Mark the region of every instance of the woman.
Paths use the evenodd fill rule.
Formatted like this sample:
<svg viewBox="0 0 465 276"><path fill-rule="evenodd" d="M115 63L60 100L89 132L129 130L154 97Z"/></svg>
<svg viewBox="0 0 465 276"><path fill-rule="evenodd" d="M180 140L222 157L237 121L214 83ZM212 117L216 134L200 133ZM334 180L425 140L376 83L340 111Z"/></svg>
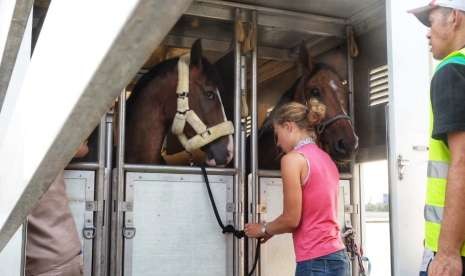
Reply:
<svg viewBox="0 0 465 276"><path fill-rule="evenodd" d="M311 110L301 104L293 102L279 107L272 115L273 125L278 146L286 153L281 160L281 172L283 184L283 213L277 218L271 222L258 224L247 224L244 231L248 237L261 238L266 241L274 235L292 232L297 265L295 276L318 276L323 275L346 276L348 272L348 260L337 222L337 211L339 174L336 166L327 153L320 149L312 139L314 126L319 123L324 116L324 106L314 102Z"/></svg>

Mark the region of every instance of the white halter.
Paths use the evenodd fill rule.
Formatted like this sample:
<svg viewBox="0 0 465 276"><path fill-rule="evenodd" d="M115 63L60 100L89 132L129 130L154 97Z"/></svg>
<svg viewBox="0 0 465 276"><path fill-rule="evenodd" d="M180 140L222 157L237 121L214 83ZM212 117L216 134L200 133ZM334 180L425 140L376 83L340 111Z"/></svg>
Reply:
<svg viewBox="0 0 465 276"><path fill-rule="evenodd" d="M193 110L189 109L188 97L189 89L189 74L190 54L185 54L179 58L178 65L178 81L176 93L177 93L177 110L171 129L172 133L177 136L180 142L188 153L196 149L198 149L221 137L233 134L234 130L233 123L230 121L225 121L212 127L208 128L205 125ZM186 136L183 132L186 124L186 122L192 127L197 134L188 140Z"/></svg>

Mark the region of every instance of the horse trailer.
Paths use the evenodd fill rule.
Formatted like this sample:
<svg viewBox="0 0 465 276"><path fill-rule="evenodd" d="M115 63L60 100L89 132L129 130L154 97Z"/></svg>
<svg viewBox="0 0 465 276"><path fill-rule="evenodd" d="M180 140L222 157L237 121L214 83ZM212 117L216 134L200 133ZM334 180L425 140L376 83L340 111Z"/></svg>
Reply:
<svg viewBox="0 0 465 276"><path fill-rule="evenodd" d="M143 275L175 275L256 276L293 275L296 266L291 234L280 235L261 245L254 239L241 238L239 232L222 234L221 223L241 231L247 222L269 221L281 214L283 195L279 168L264 165L260 158L271 160L271 149L258 136L271 111L300 80L308 65L325 64L337 78L341 93L334 94L339 110L322 130L342 118L356 133L353 149L339 138L325 148L330 152L336 147L347 155L337 164L340 172L338 222L345 235L351 259L351 275L405 275L418 275L423 254L423 207L426 181L428 92L433 63L425 37L426 31L407 10L422 1L345 0L284 1L272 0L168 0L84 1L71 5L66 1L36 0L0 1L0 275L25 275L27 217L58 173L65 168L65 180L69 203L81 240L84 275L134 276ZM232 161L227 166L207 167L205 176L195 163L211 156L198 149L192 157L183 150L169 134L162 136L164 164L128 161L129 134L126 130L132 110L129 100L139 81L152 74L157 65L168 59L189 57L194 63L194 45L201 43L201 52L219 75L224 87L218 96L226 122L219 127L233 137ZM363 164L379 160L387 162L384 171L389 183L382 223L387 237L367 238L366 185L376 186L383 180L380 174L364 182ZM202 148L219 137L206 138L197 129L216 131L205 121L214 116L211 111L181 122L190 124ZM91 153L83 159L73 159L75 149L88 138ZM217 211L216 219L205 183L210 182ZM369 251L364 255L362 249L368 247L384 253L380 256ZM155 125L159 131L172 129L170 118L168 126ZM184 147L194 139L178 138ZM163 109L177 106L164 100ZM377 258L387 265L378 268Z"/></svg>

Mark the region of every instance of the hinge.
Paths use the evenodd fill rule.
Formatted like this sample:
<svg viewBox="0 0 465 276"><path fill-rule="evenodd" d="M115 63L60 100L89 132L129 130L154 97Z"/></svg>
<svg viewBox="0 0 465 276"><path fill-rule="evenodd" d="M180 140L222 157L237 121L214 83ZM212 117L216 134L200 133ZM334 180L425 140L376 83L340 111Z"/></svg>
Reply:
<svg viewBox="0 0 465 276"><path fill-rule="evenodd" d="M234 213L236 211L235 204L234 202L228 202L226 205L226 212L230 213Z"/></svg>
<svg viewBox="0 0 465 276"><path fill-rule="evenodd" d="M133 204L134 203L125 201L122 201L118 202L118 207L119 211L126 212L132 212L133 210Z"/></svg>
<svg viewBox="0 0 465 276"><path fill-rule="evenodd" d="M256 207L257 213L262 214L268 213L267 212L267 205L263 203L259 204L257 204L257 209Z"/></svg>

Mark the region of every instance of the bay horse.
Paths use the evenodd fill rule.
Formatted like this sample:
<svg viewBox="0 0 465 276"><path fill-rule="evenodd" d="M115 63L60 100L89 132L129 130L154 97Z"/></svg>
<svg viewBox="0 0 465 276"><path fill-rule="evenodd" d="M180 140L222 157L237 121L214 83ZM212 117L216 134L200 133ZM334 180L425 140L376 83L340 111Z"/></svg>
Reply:
<svg viewBox="0 0 465 276"><path fill-rule="evenodd" d="M326 112L322 122L315 129L318 144L337 162L343 163L351 160L355 153L358 147L358 139L350 119L337 95L348 95L348 87L333 69L328 65L321 63L315 63L309 54L304 43L300 45L299 60L303 72L301 76L297 79L289 90L283 94L275 108L283 104L294 101L304 104L311 109L311 103L322 103L326 108ZM273 170L279 169L280 165L280 158L282 154L275 141L271 119L273 112L272 110L270 116L266 118L258 134L259 168Z"/></svg>
<svg viewBox="0 0 465 276"><path fill-rule="evenodd" d="M348 88L336 71L328 65L321 63L315 63L309 54L304 43L302 43L299 52L299 62L304 72L283 95L278 102L277 106L293 101L299 102L308 106L312 102L316 101L325 105L326 109L326 116L316 130L319 144L340 165L348 162L354 155L358 147L358 138L354 131L353 126L345 110L343 102L338 99L338 95L348 95ZM278 170L280 166L280 158L283 154L276 145L270 117L267 117L259 130L258 137L258 165L260 169ZM234 88L234 53L232 50L214 64L222 78L222 83L225 84L222 96L224 100L226 113L228 118L233 118ZM169 154L178 153L181 149L175 139L169 139L167 150ZM248 137L247 146L247 153L250 149L250 137ZM251 165L247 161L247 166Z"/></svg>
<svg viewBox="0 0 465 276"><path fill-rule="evenodd" d="M223 88L220 77L212 64L202 56L202 49L200 40L196 40L192 46L190 54L177 58L169 59L155 66L137 82L126 104L126 136L125 157L128 163L145 163L162 164L161 150L165 136L171 131L175 132L182 145L190 150L201 147L206 153L205 163L210 166L225 166L232 160L234 149L232 135L233 131L231 122L227 120L221 100L220 93Z"/></svg>

